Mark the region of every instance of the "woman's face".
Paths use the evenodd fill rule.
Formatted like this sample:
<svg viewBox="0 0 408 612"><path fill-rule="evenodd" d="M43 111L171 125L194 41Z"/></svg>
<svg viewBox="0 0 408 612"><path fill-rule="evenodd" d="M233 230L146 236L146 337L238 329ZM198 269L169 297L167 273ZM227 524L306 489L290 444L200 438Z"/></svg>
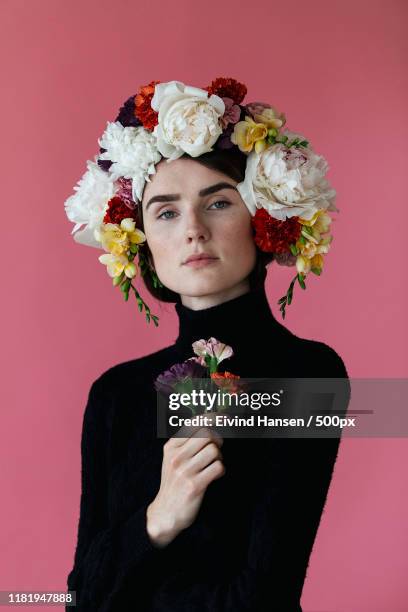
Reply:
<svg viewBox="0 0 408 612"><path fill-rule="evenodd" d="M142 202L144 230L158 277L165 286L180 295L183 304L190 305L193 298L205 297L216 302L249 290L248 276L256 263L256 248L253 238L250 213L236 188L237 182L220 172L206 167L188 158L183 158L167 162L164 158L156 167L156 172L145 185ZM192 254L206 253L215 259L189 264L185 262Z"/></svg>

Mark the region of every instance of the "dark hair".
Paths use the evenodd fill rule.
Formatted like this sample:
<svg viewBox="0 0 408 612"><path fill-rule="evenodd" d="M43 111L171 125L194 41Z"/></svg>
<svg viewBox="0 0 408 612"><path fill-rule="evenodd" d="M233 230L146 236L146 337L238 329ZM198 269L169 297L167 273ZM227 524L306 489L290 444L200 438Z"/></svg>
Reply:
<svg viewBox="0 0 408 612"><path fill-rule="evenodd" d="M179 159L184 158L188 158L209 168L223 173L236 182L242 182L245 177L245 173L247 156L236 147L229 149L217 149L194 158L184 153ZM256 246L257 255L255 265L248 278L250 283L250 290L261 288L264 284L267 274L267 267L274 259L274 254L262 251ZM180 302L180 298L179 294L165 287L158 288L153 286L153 280L148 271L143 277L144 283L151 295L160 301L165 302ZM154 269L152 254L147 243L144 243L143 248L149 266ZM144 230L142 204L140 203L139 223L142 230Z"/></svg>

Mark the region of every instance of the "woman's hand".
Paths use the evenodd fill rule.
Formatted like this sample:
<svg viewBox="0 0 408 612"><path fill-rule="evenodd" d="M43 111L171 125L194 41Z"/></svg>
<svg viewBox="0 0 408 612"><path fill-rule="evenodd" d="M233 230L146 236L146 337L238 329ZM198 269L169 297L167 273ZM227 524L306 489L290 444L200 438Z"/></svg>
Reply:
<svg viewBox="0 0 408 612"><path fill-rule="evenodd" d="M163 446L163 459L160 488L156 497L147 509L147 532L154 545L162 547L168 544L183 530L192 524L197 515L207 488L212 481L222 476L225 472L220 450L223 440L219 435L207 428L200 428L188 437L172 437Z"/></svg>

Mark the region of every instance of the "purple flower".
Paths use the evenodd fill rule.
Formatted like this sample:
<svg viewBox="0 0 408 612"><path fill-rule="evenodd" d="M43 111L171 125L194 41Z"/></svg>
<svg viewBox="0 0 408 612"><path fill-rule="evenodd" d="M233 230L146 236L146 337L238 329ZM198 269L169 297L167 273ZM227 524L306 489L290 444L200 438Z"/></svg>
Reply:
<svg viewBox="0 0 408 612"><path fill-rule="evenodd" d="M98 159L97 162L100 168L106 172L108 172L112 163L110 160L104 160ZM101 154L105 152L107 150L103 148L99 148L99 154Z"/></svg>
<svg viewBox="0 0 408 612"><path fill-rule="evenodd" d="M233 132L233 124L229 124L228 126L223 132L218 139L216 143L216 147L220 149L229 149L235 146L231 141L231 135Z"/></svg>
<svg viewBox="0 0 408 612"><path fill-rule="evenodd" d="M134 113L135 107L135 95L128 98L120 109L115 121L119 121L124 127L137 127L142 125L141 121L136 117Z"/></svg>
<svg viewBox="0 0 408 612"><path fill-rule="evenodd" d="M207 368L199 364L196 360L196 358L190 358L184 362L175 364L158 376L155 381L154 386L157 391L164 393L168 395L174 391L176 385L181 385L188 382L192 378L207 378Z"/></svg>
<svg viewBox="0 0 408 612"><path fill-rule="evenodd" d="M238 122L240 118L241 113L241 109L239 105L235 104L233 99L226 97L222 97L225 105L225 110L223 115L220 121L224 130L229 124L234 124Z"/></svg>
<svg viewBox="0 0 408 612"><path fill-rule="evenodd" d="M261 115L264 110L272 108L270 104L262 102L253 102L245 105L247 112L254 118L256 114Z"/></svg>
<svg viewBox="0 0 408 612"><path fill-rule="evenodd" d="M297 257L292 254L288 252L289 253L274 253L274 258L277 264L284 266L294 266L296 263Z"/></svg>

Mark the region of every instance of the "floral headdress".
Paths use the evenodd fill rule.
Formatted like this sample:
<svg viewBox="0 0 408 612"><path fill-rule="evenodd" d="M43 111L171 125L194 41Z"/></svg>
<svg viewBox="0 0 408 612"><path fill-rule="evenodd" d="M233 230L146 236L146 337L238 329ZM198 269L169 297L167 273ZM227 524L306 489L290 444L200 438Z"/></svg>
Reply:
<svg viewBox="0 0 408 612"><path fill-rule="evenodd" d="M325 178L328 167L326 160L313 151L308 141L300 134L283 129L287 118L272 106L263 102L242 103L248 88L232 78L217 78L207 87L201 89L175 81L166 82L152 81L125 102L115 122L107 122L107 128L98 142L100 150L94 161L87 161L87 170L74 189L75 193L66 200L65 209L69 220L75 223L72 233L78 243L106 250L98 259L105 265L114 285L120 287L126 301L132 289L137 300L139 311L145 310L146 320L158 326L158 317L152 314L132 282L139 270L141 275L150 274L155 288L163 286L147 259L145 234L140 230L142 197L145 184L156 171L154 166L164 157L170 162L186 153L194 158L216 149L229 149L236 147L247 155L245 178L236 187L252 216L255 243L261 251L273 253L278 264L297 267L287 293L279 301L281 313L285 318L285 307L291 303L295 281L305 290L305 277L310 271L320 276L332 238L329 232L331 221L328 211L339 212L335 205L336 193Z"/></svg>

